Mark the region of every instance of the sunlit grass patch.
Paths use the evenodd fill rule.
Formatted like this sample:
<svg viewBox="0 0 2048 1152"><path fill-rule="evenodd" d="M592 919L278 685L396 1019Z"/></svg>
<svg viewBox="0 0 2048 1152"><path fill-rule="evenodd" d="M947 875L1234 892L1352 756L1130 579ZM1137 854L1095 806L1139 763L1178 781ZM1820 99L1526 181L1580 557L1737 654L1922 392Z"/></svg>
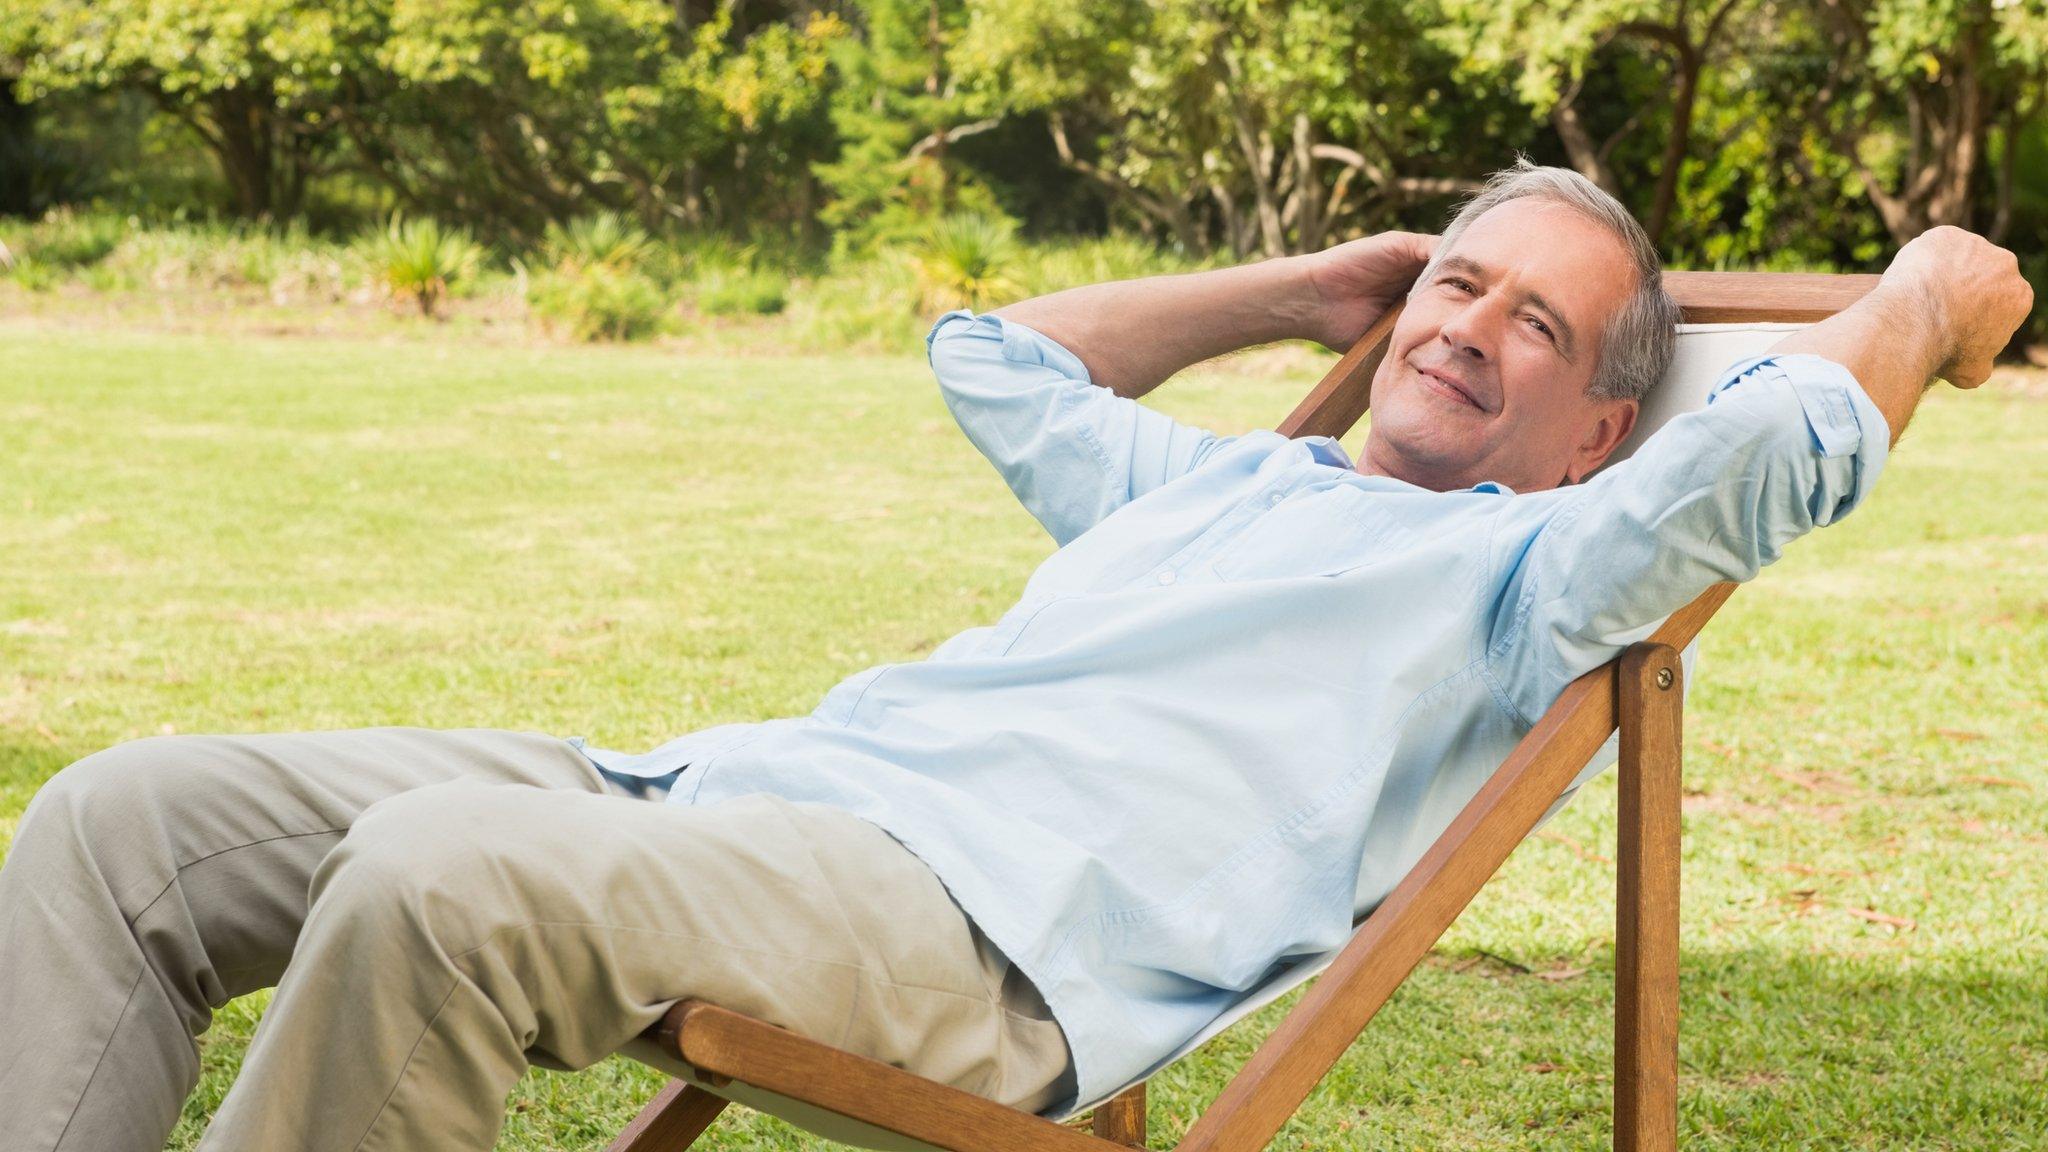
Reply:
<svg viewBox="0 0 2048 1152"><path fill-rule="evenodd" d="M915 658L960 629L994 621L1052 545L958 432L916 356L716 355L661 348L498 346L472 341L353 341L8 329L0 338L0 722L0 848L39 782L91 750L158 731L263 731L402 724L531 728L634 750L712 723L803 713L837 679L874 663ZM1741 590L1706 635L1688 717L1681 1113L1687 1148L2021 1148L2048 1145L2048 921L2048 542L2048 393L2039 376L1931 398L1868 505ZM1277 1147L1573 1149L1607 1145L1613 955L1614 777L1607 774L1520 849L1284 1132ZM599 1149L659 1080L616 1059L584 1074L531 1073L513 1093L501 1149ZM1155 393L1160 408L1225 433L1276 422L1329 360L1291 351L1230 361ZM1153 1147L1167 1147L1283 1013L1290 996L1161 1076L1152 1085ZM235 1002L203 1040L204 1075L174 1146L189 1148L227 1088L264 1000ZM715 1150L820 1147L780 1121L734 1109L706 1141Z"/></svg>

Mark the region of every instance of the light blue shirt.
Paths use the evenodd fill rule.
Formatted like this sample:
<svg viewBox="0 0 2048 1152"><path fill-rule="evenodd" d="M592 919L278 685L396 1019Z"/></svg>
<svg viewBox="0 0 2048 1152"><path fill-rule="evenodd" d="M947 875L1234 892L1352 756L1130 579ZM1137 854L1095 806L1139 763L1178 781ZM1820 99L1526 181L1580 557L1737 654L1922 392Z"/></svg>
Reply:
<svg viewBox="0 0 2048 1152"><path fill-rule="evenodd" d="M1843 516L1865 496L1887 457L1884 418L1845 368L1812 355L1752 358L1729 370L1702 411L1675 417L1634 456L1578 486L1520 495L1490 482L1448 493L1358 473L1337 441L1260 432L1218 437L1096 386L1072 353L1020 323L955 311L928 336L929 357L956 421L1060 546L1032 575L1019 602L993 624L961 631L922 660L880 665L844 679L807 716L711 727L639 756L585 748L597 765L626 778L682 774L667 800L698 805L758 791L839 806L884 828L931 866L959 904L1044 994L1073 1051L1078 1101L1091 1100L1151 1069L1281 964L1342 946L1573 678L1609 660L1716 581L1750 579L1793 538Z"/></svg>

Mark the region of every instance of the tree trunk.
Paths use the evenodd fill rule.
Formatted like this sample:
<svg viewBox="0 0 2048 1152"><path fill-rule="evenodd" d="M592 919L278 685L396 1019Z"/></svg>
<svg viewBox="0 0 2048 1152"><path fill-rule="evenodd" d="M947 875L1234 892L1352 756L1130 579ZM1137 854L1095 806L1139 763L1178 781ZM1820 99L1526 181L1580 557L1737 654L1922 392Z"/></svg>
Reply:
<svg viewBox="0 0 2048 1152"><path fill-rule="evenodd" d="M1674 208L1679 179L1689 145L1700 66L1697 56L1685 51L1678 61L1671 125L1662 154L1660 170L1654 190L1646 230L1653 245L1660 245Z"/></svg>
<svg viewBox="0 0 2048 1152"><path fill-rule="evenodd" d="M238 214L251 219L271 219L273 209L274 156L269 128L261 106L246 87L218 92L206 101L206 110L214 132L207 138L229 187Z"/></svg>
<svg viewBox="0 0 2048 1152"><path fill-rule="evenodd" d="M1316 141L1314 126L1306 114L1298 113L1294 121L1293 141L1295 160L1295 177L1299 208L1296 224L1296 251L1307 253L1319 251L1324 243L1326 221L1324 214L1323 189L1314 165L1313 148Z"/></svg>
<svg viewBox="0 0 2048 1152"><path fill-rule="evenodd" d="M1577 108L1577 90L1553 107L1551 119L1573 168L1603 190L1619 198L1620 194L1619 184L1603 150L1594 140Z"/></svg>
<svg viewBox="0 0 2048 1152"><path fill-rule="evenodd" d="M35 128L35 109L16 99L12 79L0 74L0 215L29 216L39 207L35 202L38 173Z"/></svg>

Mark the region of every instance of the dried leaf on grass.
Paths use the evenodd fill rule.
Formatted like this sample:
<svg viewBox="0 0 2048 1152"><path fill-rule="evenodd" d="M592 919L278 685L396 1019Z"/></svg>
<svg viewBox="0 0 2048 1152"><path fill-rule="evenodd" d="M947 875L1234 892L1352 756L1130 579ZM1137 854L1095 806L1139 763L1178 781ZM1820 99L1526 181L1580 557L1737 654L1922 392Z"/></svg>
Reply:
<svg viewBox="0 0 2048 1152"><path fill-rule="evenodd" d="M1874 923L1884 924L1907 931L1914 930L1917 926L1914 920L1881 913L1871 909L1863 908L1846 907L1840 910L1851 916Z"/></svg>
<svg viewBox="0 0 2048 1152"><path fill-rule="evenodd" d="M1824 791L1847 795L1861 793L1861 788L1851 781L1835 773L1819 770L1800 772L1772 767L1770 774L1780 779L1810 791Z"/></svg>

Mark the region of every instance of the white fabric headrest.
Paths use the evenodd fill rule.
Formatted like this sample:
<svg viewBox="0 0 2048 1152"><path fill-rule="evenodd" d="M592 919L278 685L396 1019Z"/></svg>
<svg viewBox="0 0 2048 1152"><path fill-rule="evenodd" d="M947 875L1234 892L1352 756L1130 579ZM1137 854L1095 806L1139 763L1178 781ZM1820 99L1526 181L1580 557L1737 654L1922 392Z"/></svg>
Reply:
<svg viewBox="0 0 2048 1152"><path fill-rule="evenodd" d="M1704 407L1707 393L1728 368L1743 358L1763 354L1786 333L1799 330L1804 324L1679 324L1677 346L1673 362L1664 379L1646 396L1631 434L1607 461L1608 465L1628 457L1653 433L1678 414Z"/></svg>

